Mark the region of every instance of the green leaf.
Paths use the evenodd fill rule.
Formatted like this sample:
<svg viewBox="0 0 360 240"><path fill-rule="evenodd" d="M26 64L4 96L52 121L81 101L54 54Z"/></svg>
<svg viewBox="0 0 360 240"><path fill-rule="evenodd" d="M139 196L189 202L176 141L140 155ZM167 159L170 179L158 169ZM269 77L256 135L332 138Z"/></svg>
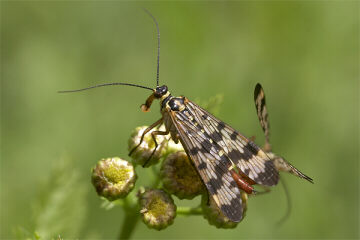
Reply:
<svg viewBox="0 0 360 240"><path fill-rule="evenodd" d="M72 166L69 160L61 159L49 175L49 179L47 183L44 187L40 197L34 205L34 219L36 232L39 237L36 239L57 239L61 236L65 236L68 238L77 238L85 219L86 211L86 187L84 182L80 181L80 177L77 170Z"/></svg>

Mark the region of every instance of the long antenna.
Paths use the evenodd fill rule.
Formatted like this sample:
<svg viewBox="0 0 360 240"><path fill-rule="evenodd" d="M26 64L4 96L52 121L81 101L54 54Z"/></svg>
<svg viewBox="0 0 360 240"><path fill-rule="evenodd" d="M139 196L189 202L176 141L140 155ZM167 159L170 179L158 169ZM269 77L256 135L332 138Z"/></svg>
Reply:
<svg viewBox="0 0 360 240"><path fill-rule="evenodd" d="M100 87L106 86L121 85L137 87L150 90L153 91L153 89L151 88L139 85L126 83L120 83L114 82L116 83L109 83L101 84L80 89L72 90L58 91L58 93L67 93L78 92L87 90ZM158 23L156 19L147 9L143 8L143 9L153 20L156 26L157 32L158 47L157 50L157 76L156 80L157 84L157 88L159 85L159 73L160 53L160 34L159 27Z"/></svg>
<svg viewBox="0 0 360 240"><path fill-rule="evenodd" d="M158 46L157 51L158 49L157 54L157 79L156 77L157 83L157 88L159 85L159 71L160 55L160 32L158 23L156 19L147 9L143 8L143 9L153 20L156 26L157 30L157 34Z"/></svg>
<svg viewBox="0 0 360 240"><path fill-rule="evenodd" d="M78 92L87 90L100 87L106 86L121 85L137 87L150 90L153 91L153 89L151 88L139 85L126 83L120 83L114 82L116 83L109 83L101 84L85 88L73 90L70 90L58 91L58 93L67 93Z"/></svg>

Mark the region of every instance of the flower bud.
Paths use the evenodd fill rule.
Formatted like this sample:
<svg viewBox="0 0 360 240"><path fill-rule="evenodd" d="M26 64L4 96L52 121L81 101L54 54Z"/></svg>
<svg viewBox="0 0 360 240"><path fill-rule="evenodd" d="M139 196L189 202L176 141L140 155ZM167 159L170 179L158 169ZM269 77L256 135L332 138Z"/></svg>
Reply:
<svg viewBox="0 0 360 240"><path fill-rule="evenodd" d="M201 180L194 167L191 163L186 153L182 151L174 153L167 156L166 160L163 163L160 172L162 179L163 184L165 189L170 193L176 195L180 199L192 199L199 194L204 190L204 186Z"/></svg>
<svg viewBox="0 0 360 240"><path fill-rule="evenodd" d="M142 219L145 224L150 228L160 230L165 228L169 226L173 223L174 219L176 216L176 206L171 196L164 191L159 189L143 189L139 191L138 196L141 209L140 212L142 215Z"/></svg>
<svg viewBox="0 0 360 240"><path fill-rule="evenodd" d="M104 197L111 201L121 198L127 197L127 195L133 188L137 177L134 169L131 163L117 157L100 160L97 164L93 169L92 174L92 182L98 194L99 195Z"/></svg>
<svg viewBox="0 0 360 240"><path fill-rule="evenodd" d="M167 143L166 149L165 156L167 156L172 153L180 152L180 151L184 152L184 149L181 143L176 143L172 140L169 140Z"/></svg>
<svg viewBox="0 0 360 240"><path fill-rule="evenodd" d="M144 165L146 163L145 167L149 167L151 165L156 164L159 160L164 154L166 150L165 149L167 142L166 136L162 135L158 135L155 137L158 144L158 146L155 152L152 156L150 160L149 159L151 155L155 149L155 143L150 133L157 129L155 128L146 133L141 144L138 146L139 142L140 144L141 137L143 133L147 128L147 126L143 126L141 127L137 127L132 133L130 138L128 142L128 148L131 154L132 159L134 164ZM163 131L166 129L162 127L158 130ZM134 150L137 145L138 147Z"/></svg>

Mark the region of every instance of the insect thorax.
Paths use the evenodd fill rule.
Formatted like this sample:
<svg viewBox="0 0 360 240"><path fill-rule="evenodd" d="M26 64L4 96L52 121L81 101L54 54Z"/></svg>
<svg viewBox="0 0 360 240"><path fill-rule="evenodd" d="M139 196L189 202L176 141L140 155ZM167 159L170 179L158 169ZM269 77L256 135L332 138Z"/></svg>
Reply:
<svg viewBox="0 0 360 240"><path fill-rule="evenodd" d="M178 143L179 137L176 129L170 115L174 112L181 111L185 110L186 107L184 102L185 98L186 97L174 97L169 94L168 95L164 95L164 97L160 100L161 112L162 114L165 127L170 134L172 139L175 143Z"/></svg>
<svg viewBox="0 0 360 240"><path fill-rule="evenodd" d="M174 97L169 93L168 95L161 99L160 104L161 108L161 112L166 111L183 111L185 108L185 102L184 104L185 97Z"/></svg>

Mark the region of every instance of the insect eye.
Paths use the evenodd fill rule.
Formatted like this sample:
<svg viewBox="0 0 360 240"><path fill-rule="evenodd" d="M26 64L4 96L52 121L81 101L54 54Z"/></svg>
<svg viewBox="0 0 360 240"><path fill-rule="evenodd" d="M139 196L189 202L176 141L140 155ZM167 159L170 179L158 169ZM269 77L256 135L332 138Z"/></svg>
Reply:
<svg viewBox="0 0 360 240"><path fill-rule="evenodd" d="M157 87L154 94L155 94L155 97L159 98L167 93L168 89L167 86L164 85L160 87Z"/></svg>
<svg viewBox="0 0 360 240"><path fill-rule="evenodd" d="M166 85L162 85L164 86L161 86L161 94L163 95L167 93L168 89Z"/></svg>

